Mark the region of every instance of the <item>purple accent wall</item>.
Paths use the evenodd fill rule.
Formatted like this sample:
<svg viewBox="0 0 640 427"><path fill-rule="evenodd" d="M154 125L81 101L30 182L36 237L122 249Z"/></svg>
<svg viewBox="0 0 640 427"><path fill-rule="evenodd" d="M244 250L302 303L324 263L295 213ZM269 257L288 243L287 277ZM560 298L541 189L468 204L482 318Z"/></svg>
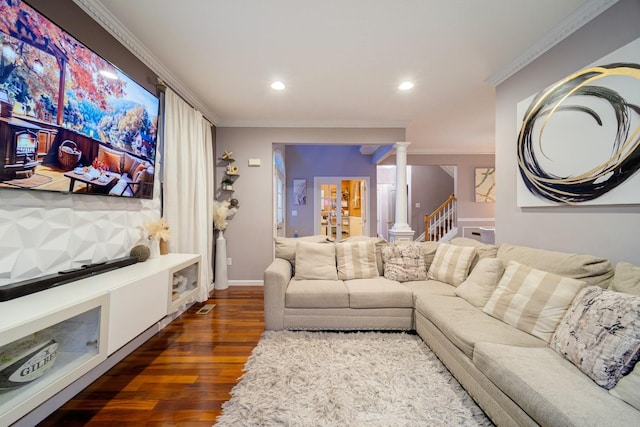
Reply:
<svg viewBox="0 0 640 427"><path fill-rule="evenodd" d="M314 235L314 177L370 177L369 236L376 236L376 165L372 163L370 155L362 155L359 151L359 146L347 145L287 145L285 149L285 159L287 178L287 189L286 236L291 238L297 229L299 236ZM293 205L293 179L307 179L307 205ZM292 210L297 211L297 216L292 216Z"/></svg>

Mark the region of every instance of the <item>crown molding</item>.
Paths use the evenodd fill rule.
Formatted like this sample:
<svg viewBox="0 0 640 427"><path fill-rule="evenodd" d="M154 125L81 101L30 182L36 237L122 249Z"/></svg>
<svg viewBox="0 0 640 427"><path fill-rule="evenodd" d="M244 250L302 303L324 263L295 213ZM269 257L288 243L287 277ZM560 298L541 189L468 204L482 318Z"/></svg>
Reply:
<svg viewBox="0 0 640 427"><path fill-rule="evenodd" d="M501 83L528 65L547 51L583 26L619 1L617 0L589 0L582 6L564 20L544 37L511 62L487 78L487 82L495 86Z"/></svg>
<svg viewBox="0 0 640 427"><path fill-rule="evenodd" d="M420 148L413 150L410 149L407 154L410 156L423 155L454 155L458 156L463 155L495 155L495 146L490 146L486 145L473 146L465 145L467 146L447 147L430 147Z"/></svg>
<svg viewBox="0 0 640 427"><path fill-rule="evenodd" d="M358 121L332 120L220 120L218 127L224 127L233 128L237 127L252 128L405 128L409 125L410 121L406 120Z"/></svg>
<svg viewBox="0 0 640 427"><path fill-rule="evenodd" d="M220 121L218 117L205 106L192 91L191 91L167 68L98 0L73 0L80 8L107 31L149 68L168 86L186 101L199 111L210 121L215 125Z"/></svg>

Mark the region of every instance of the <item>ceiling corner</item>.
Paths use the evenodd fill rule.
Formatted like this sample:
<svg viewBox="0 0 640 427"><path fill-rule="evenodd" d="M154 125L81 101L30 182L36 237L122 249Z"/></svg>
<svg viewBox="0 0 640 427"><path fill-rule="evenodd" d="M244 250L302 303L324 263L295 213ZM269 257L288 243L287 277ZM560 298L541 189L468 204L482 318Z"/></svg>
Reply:
<svg viewBox="0 0 640 427"><path fill-rule="evenodd" d="M547 51L583 26L619 1L617 0L590 0L582 6L564 20L543 38L514 60L487 78L486 81L494 86L498 85L528 65Z"/></svg>
<svg viewBox="0 0 640 427"><path fill-rule="evenodd" d="M170 71L110 12L107 10L99 0L73 0L81 9L106 30L141 61L147 66L174 91L187 102L202 113L213 125L217 125L221 120L212 112Z"/></svg>

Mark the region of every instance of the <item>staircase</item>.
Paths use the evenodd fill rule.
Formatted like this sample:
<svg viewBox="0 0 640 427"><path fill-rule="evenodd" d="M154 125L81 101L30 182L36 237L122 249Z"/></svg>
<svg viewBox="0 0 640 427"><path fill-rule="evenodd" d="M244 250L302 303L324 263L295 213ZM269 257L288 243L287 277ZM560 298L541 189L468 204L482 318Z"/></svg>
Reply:
<svg viewBox="0 0 640 427"><path fill-rule="evenodd" d="M448 241L457 235L457 207L455 195L451 194L448 199L444 202L435 210L430 214L425 215L425 226L424 241ZM422 237L417 240L422 240Z"/></svg>

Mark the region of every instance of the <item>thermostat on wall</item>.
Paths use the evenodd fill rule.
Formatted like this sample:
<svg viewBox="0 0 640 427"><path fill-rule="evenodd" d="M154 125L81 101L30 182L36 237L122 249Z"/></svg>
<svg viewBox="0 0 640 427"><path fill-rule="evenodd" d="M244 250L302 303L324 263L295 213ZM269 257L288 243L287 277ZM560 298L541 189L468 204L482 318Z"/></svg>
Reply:
<svg viewBox="0 0 640 427"><path fill-rule="evenodd" d="M261 164L261 160L259 159L249 159L248 162L248 166L260 166Z"/></svg>

